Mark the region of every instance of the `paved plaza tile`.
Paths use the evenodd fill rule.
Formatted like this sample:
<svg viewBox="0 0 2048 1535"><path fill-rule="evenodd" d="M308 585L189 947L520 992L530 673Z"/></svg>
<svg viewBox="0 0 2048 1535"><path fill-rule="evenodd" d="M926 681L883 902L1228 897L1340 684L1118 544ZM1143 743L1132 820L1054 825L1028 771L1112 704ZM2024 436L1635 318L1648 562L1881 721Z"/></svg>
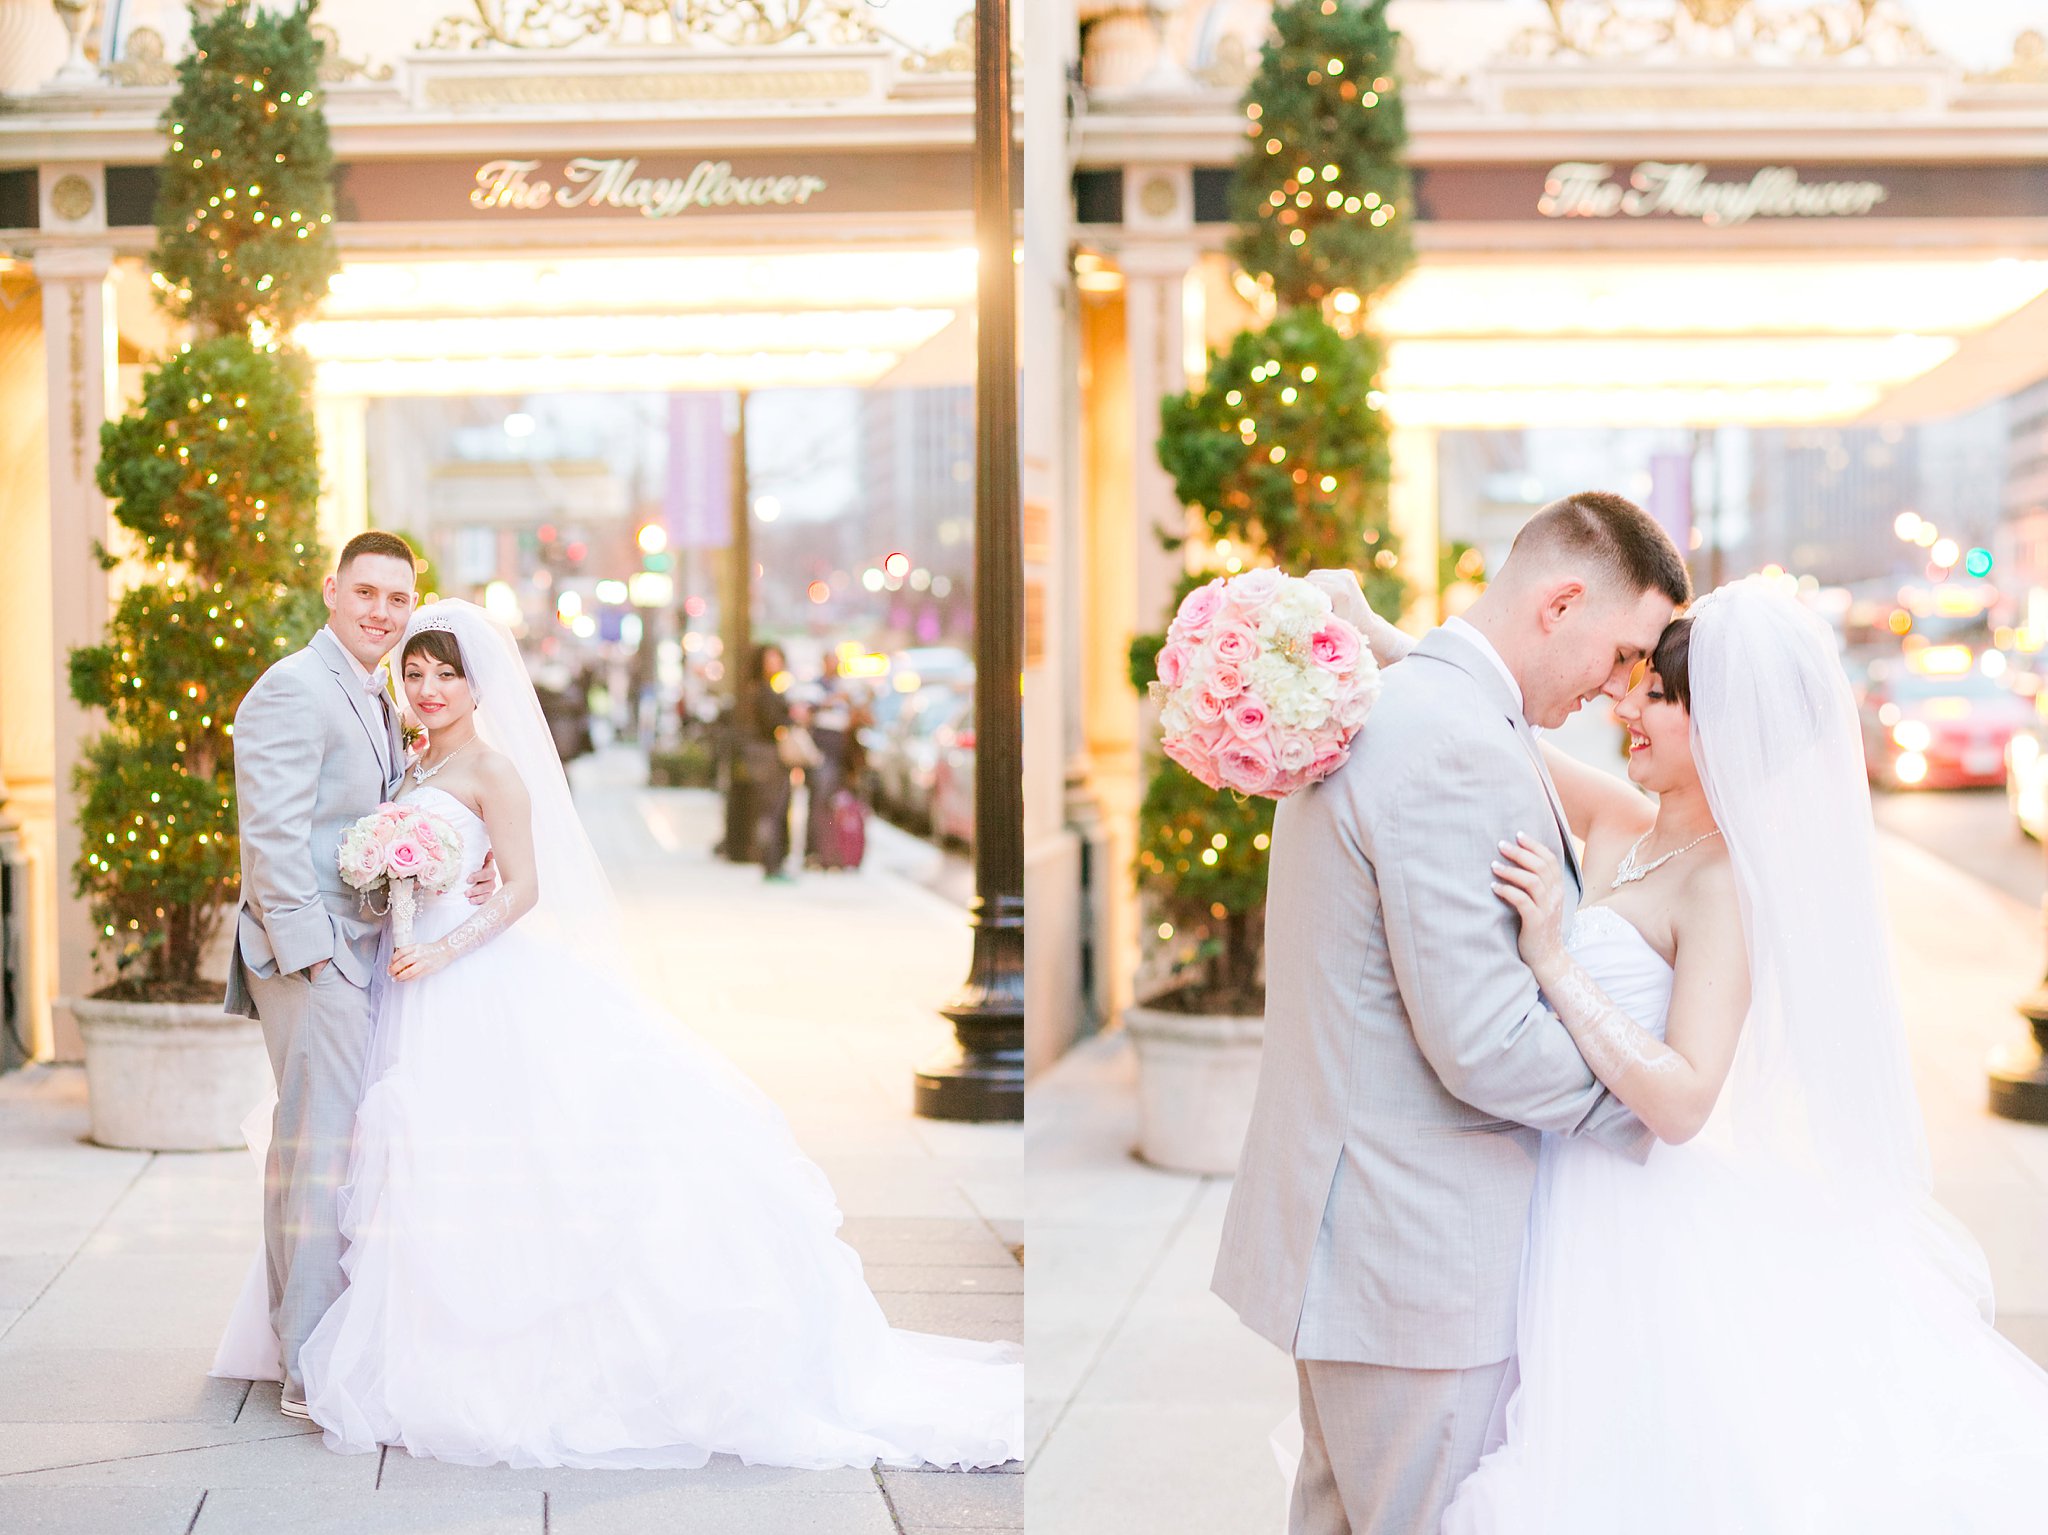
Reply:
<svg viewBox="0 0 2048 1535"><path fill-rule="evenodd" d="M246 1153L147 1156L89 1145L84 1072L60 1065L0 1076L0 1313L0 1535L794 1535L922 1535L928 1531L1022 1529L1021 1475L754 1468L723 1456L697 1472L521 1470L444 1465L395 1451L343 1457L277 1410L277 1385L213 1380L204 1373L258 1237L257 1187ZM936 1011L968 973L966 913L943 894L936 849L878 826L866 870L776 886L710 858L719 805L703 792L638 789L615 760L587 765L581 803L622 900L639 974L689 1027L738 1062L784 1108L799 1139L833 1178L853 1245L885 1310L898 1324L992 1340L1023 1335L1021 1126L927 1125L910 1114L913 1070L942 1053L952 1035Z"/></svg>

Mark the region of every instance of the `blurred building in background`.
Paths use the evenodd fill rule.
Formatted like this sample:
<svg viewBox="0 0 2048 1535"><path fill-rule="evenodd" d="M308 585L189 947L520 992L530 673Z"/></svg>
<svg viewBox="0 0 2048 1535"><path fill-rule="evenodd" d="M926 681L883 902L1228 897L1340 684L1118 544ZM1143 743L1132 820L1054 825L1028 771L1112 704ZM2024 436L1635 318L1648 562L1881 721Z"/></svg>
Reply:
<svg viewBox="0 0 2048 1535"><path fill-rule="evenodd" d="M1773 565L1818 584L1963 577L1965 562L1995 557L1991 583L2008 615L2048 601L2048 497L2042 490L2048 305L2048 23L2031 0L1842 4L1827 0L1393 0L1415 191L1416 268L1368 316L1389 345L1382 384L1393 429L1392 507L1414 624L1442 616L1460 542L1495 564L1527 513L1563 491L1601 485L1636 497L1689 549L1702 587ZM1026 372L1027 405L1057 424L1039 438L1054 571L1072 585L1053 607L1057 744L1030 755L1026 822L1064 826L1083 850L1032 895L1033 928L1071 935L1061 990L1035 991L1030 1058L1041 1066L1132 998L1147 943L1129 875L1149 718L1125 666L1131 636L1157 627L1183 561L1209 557L1155 456L1160 401L1202 377L1208 352L1260 318L1262 297L1225 255L1230 170L1246 141L1240 102L1269 22L1267 0L1060 0L1042 13L1077 75L1071 117L1027 127L1028 221L1048 258L1025 251L1026 336L1043 326L1050 365ZM1161 531L1192 538L1184 554L1162 548ZM1067 171L1063 197L1049 191L1055 155ZM1927 543L1896 531L1908 512Z"/></svg>
<svg viewBox="0 0 2048 1535"><path fill-rule="evenodd" d="M2044 377L2012 396L2007 411L2006 482L2002 505L2003 521L1999 543L2001 559L2010 569L2010 579L2024 587L2030 596L2028 623L2048 632L2048 377Z"/></svg>

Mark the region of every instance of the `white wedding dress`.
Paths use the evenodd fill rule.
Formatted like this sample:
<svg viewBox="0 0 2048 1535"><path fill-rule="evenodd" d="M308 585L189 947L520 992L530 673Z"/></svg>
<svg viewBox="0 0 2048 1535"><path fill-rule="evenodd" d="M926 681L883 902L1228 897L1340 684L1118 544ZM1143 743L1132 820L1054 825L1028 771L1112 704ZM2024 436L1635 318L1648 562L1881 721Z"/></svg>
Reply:
<svg viewBox="0 0 2048 1535"><path fill-rule="evenodd" d="M361 1452L389 1443L421 1456L475 1465L692 1468L718 1452L777 1466L998 1466L1022 1452L1022 1367L1018 1349L893 1330L863 1280L860 1258L835 1235L841 1218L825 1174L802 1154L778 1109L731 1064L613 976L516 925L424 978L384 989L342 1211L347 1287L304 1344L299 1358L310 1412L335 1450ZM430 785L410 796L461 833L466 875L482 865L488 842L479 816ZM247 1288L222 1359L261 1360L268 1321L260 1279ZM471 917L465 878L449 894L421 899L413 938L430 943Z"/></svg>
<svg viewBox="0 0 2048 1535"><path fill-rule="evenodd" d="M1843 1194L1838 1184L1743 1155L1743 1140L1719 1109L1705 1131L1686 1145L1658 1144L1640 1167L1590 1141L1544 1137L1520 1287L1517 1372L1495 1426L1496 1447L1458 1490L1441 1535L2016 1535L2048 1528L2048 1377L1989 1327L1972 1300L1975 1279L1932 1255L1965 1252L1951 1231L1927 1242L1887 1225L1903 1217ZM1620 914L1599 905L1578 912L1568 942L1579 963L1629 1018L1662 1037L1673 971Z"/></svg>

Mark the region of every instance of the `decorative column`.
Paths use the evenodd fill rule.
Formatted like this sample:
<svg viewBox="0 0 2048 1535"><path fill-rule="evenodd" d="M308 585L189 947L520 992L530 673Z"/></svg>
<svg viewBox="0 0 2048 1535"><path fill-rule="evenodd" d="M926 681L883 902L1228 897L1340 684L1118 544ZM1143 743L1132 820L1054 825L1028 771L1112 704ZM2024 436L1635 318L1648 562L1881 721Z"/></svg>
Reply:
<svg viewBox="0 0 2048 1535"><path fill-rule="evenodd" d="M1092 988L1104 1020L1129 1000L1134 964L1135 900L1129 875L1139 794L1137 739L1140 707L1129 681L1125 653L1131 636L1155 621L1139 614L1137 564L1142 544L1135 502L1135 422L1127 316L1128 287L1099 283L1076 293L1079 515L1072 571L1078 596L1069 623L1077 654L1080 730L1078 769L1095 824L1088 846L1091 866L1089 926L1095 971Z"/></svg>
<svg viewBox="0 0 2048 1535"><path fill-rule="evenodd" d="M1159 535L1185 533L1189 517L1154 449L1161 432L1161 401L1187 389L1186 281L1200 257L1192 236L1191 178L1185 168L1132 167L1126 173L1125 227L1157 230L1159 238L1130 241L1118 255L1125 279L1125 335L1128 369L1131 496L1127 582L1097 619L1101 697L1123 721L1116 761L1105 763L1098 781L1111 834L1103 894L1114 939L1108 980L1111 1003L1120 1009L1131 1001L1140 957L1138 900L1129 873L1136 850L1136 818L1144 787L1149 708L1130 685L1124 651L1130 636L1160 627L1184 567L1184 555L1163 547Z"/></svg>
<svg viewBox="0 0 2048 1535"><path fill-rule="evenodd" d="M334 396L316 395L315 412L319 449L321 488L318 523L320 542L335 556L350 537L369 528L369 480L367 434L367 398L360 396ZM403 529L416 535L424 535L425 529Z"/></svg>
<svg viewBox="0 0 2048 1535"><path fill-rule="evenodd" d="M0 463L0 545L10 556L0 567L0 862L17 861L17 884L5 892L10 930L2 936L16 988L0 1042L0 1070L17 1054L44 1058L51 1048L49 1011L58 884L55 872L55 775L50 555L48 405L42 308L34 281L18 270L0 273Z"/></svg>
<svg viewBox="0 0 2048 1535"><path fill-rule="evenodd" d="M1433 626L1443 620L1439 579L1440 503L1437 432L1434 428L1396 425L1390 435L1392 475L1389 491L1390 523L1400 545L1400 573L1408 585L1408 605L1405 615L1410 629Z"/></svg>
<svg viewBox="0 0 2048 1535"><path fill-rule="evenodd" d="M1079 36L1071 0L1033 0L1032 24L1023 29L1020 98L1024 145L1019 310L1024 580L1024 771L1025 899L1030 918L1026 948L1026 1070L1040 1070L1101 1020L1090 990L1098 955L1089 924L1094 883L1105 874L1097 850L1100 820L1075 759L1080 744L1078 618L1081 602L1072 440L1075 345L1069 253L1072 161L1067 142L1067 79Z"/></svg>
<svg viewBox="0 0 2048 1535"><path fill-rule="evenodd" d="M94 934L85 904L71 893L68 874L81 852L71 778L81 741L95 725L88 712L71 700L67 660L71 649L99 641L108 615L108 578L94 551L110 534L108 507L94 480L101 425L115 412L116 352L111 247L104 246L44 246L33 258L42 293L47 377L54 744L55 904L56 991L59 999L88 996L98 985L92 954ZM55 177L44 171L45 213L70 211L95 191L78 172L66 169ZM82 1044L66 1007L53 1008L54 1056L61 1060L82 1059Z"/></svg>

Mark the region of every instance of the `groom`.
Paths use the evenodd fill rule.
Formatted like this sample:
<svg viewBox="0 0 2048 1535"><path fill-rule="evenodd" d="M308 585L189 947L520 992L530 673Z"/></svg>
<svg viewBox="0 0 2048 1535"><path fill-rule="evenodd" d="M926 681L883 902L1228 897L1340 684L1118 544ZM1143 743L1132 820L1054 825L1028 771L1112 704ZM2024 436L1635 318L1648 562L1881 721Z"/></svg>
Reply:
<svg viewBox="0 0 2048 1535"><path fill-rule="evenodd" d="M1247 1325L1295 1357L1305 1447L1290 1508L1291 1535L1434 1535L1454 1488L1477 1464L1514 1348L1518 1272L1541 1131L1589 1135L1640 1162L1650 1133L1599 1084L1542 1002L1518 951L1516 916L1490 890L1498 844L1526 832L1571 869L1568 900L1579 899L1577 860L1532 727L1556 727L1594 696L1617 698L1691 588L1681 555L1651 517L1621 496L1589 491L1546 506L1521 531L1498 577L1467 614L1431 632L1393 671L1342 768L1278 806L1270 846L1265 1054L1250 1129L1225 1220L1213 1287Z"/></svg>
<svg viewBox="0 0 2048 1535"><path fill-rule="evenodd" d="M322 589L329 620L305 648L273 664L248 691L235 716L234 737L242 880L225 1009L260 1021L276 1081L278 1101L265 1171L265 1236L271 1310L283 1357L282 1411L306 1417L298 1350L345 1285L335 1193L346 1171L372 1025L370 990L381 930L337 872L338 843L345 829L397 792L405 762L399 719L380 663L403 634L415 603L415 555L404 538L371 530L350 539ZM496 875L481 873L471 898L487 898Z"/></svg>

